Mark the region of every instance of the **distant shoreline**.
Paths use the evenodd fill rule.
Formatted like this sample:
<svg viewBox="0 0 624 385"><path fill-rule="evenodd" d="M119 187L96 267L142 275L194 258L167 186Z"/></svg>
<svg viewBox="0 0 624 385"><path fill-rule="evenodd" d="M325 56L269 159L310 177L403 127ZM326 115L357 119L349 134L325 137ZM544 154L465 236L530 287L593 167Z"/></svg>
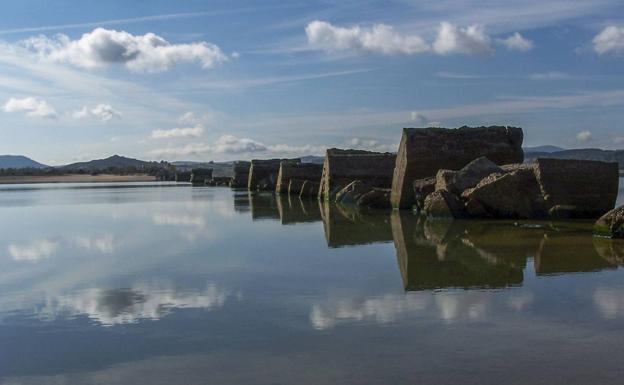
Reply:
<svg viewBox="0 0 624 385"><path fill-rule="evenodd" d="M40 183L92 183L103 182L107 183L114 182L140 182L157 181L156 177L151 175L143 174L116 175L112 174L100 174L96 175L84 174L67 174L63 175L52 175L0 176L0 184L17 184Z"/></svg>

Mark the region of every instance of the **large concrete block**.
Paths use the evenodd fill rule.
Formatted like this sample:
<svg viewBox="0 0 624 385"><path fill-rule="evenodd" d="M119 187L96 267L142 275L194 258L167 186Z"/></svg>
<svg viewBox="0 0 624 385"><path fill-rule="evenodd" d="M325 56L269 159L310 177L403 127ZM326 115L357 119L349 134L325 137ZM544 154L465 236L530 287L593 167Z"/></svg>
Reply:
<svg viewBox="0 0 624 385"><path fill-rule="evenodd" d="M489 127L463 127L455 129L439 128L405 128L400 142L392 184L391 200L394 207L409 208L414 204L415 199L412 187L414 180L434 176L439 169L459 170L473 160L482 156L499 165L513 163L523 163L523 152L522 147L523 135L522 128L499 126Z"/></svg>
<svg viewBox="0 0 624 385"><path fill-rule="evenodd" d="M300 159L269 159L263 160L253 159L251 163L249 171L248 189L251 191L275 191L280 166L282 162L300 163Z"/></svg>
<svg viewBox="0 0 624 385"><path fill-rule="evenodd" d="M538 158L535 165L535 174L543 196L549 207L570 207L570 216L578 218L597 218L614 208L618 193L619 176L618 171L618 164L598 161L559 159L550 159Z"/></svg>
<svg viewBox="0 0 624 385"><path fill-rule="evenodd" d="M387 188L391 187L394 167L396 162L396 155L391 153L382 153L359 150L345 150L332 148L327 150L322 172L321 183L319 194L319 198L330 201L333 201L337 192L353 181L359 180L372 187Z"/></svg>
<svg viewBox="0 0 624 385"><path fill-rule="evenodd" d="M196 168L191 170L190 182L194 185L204 185L206 180L208 180L212 179L212 174L213 170L208 168Z"/></svg>
<svg viewBox="0 0 624 385"><path fill-rule="evenodd" d="M319 182L322 175L323 165L311 163L294 163L291 161L281 162L277 178L276 187L276 192L285 194L288 193L289 184L291 179L303 180L307 180L315 182Z"/></svg>
<svg viewBox="0 0 624 385"><path fill-rule="evenodd" d="M234 188L244 188L248 186L249 178L250 162L246 161L238 161L233 164L233 173L231 181L230 186Z"/></svg>

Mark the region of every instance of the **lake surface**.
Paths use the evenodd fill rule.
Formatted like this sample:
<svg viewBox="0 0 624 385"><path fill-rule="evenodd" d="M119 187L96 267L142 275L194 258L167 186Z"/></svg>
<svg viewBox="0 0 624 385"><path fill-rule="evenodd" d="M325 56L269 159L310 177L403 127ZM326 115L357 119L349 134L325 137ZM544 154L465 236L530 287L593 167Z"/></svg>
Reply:
<svg viewBox="0 0 624 385"><path fill-rule="evenodd" d="M621 384L624 380L624 276L624 243L591 237L589 222L564 223L496 221L427 221L408 213L377 214L355 212L347 208L230 189L163 184L132 184L0 186L0 384L495 384Z"/></svg>

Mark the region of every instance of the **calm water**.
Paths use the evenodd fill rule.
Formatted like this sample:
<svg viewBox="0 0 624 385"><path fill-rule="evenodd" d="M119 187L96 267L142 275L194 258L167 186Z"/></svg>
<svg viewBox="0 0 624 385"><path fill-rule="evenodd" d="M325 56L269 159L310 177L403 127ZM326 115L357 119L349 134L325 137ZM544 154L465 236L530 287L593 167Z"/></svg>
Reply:
<svg viewBox="0 0 624 385"><path fill-rule="evenodd" d="M624 377L624 270L624 243L590 237L587 224L425 221L410 214L363 214L339 207L218 188L192 188L188 186L127 184L123 185L40 185L0 187L0 384L524 384L621 384Z"/></svg>

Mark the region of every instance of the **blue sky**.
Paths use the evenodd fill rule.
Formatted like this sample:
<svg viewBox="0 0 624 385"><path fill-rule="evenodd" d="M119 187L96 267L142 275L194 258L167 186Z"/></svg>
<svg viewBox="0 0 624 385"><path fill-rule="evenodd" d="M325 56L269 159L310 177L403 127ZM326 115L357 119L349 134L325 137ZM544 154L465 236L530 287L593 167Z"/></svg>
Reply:
<svg viewBox="0 0 624 385"><path fill-rule="evenodd" d="M32 1L6 2L0 15L0 153L23 154L52 165L119 154L151 160L220 160L321 154L326 147L346 147L395 152L403 126L518 125L525 129L525 145L555 144L564 147L624 148L624 76L624 4L615 0L572 1L409 1L346 1L257 2L213 1Z"/></svg>

